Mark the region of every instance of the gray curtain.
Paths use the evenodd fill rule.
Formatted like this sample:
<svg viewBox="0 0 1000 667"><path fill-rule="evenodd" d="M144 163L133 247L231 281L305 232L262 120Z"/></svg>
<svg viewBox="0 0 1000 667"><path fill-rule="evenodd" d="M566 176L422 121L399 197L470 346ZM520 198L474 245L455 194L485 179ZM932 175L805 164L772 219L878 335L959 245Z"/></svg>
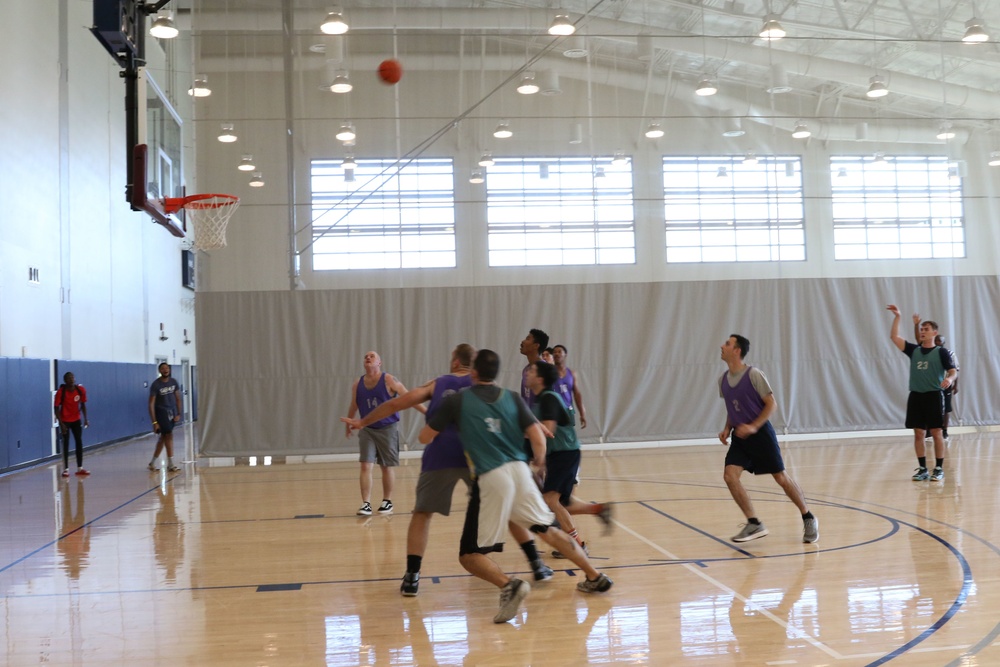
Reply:
<svg viewBox="0 0 1000 667"><path fill-rule="evenodd" d="M903 428L909 362L888 339L891 317L884 306L895 302L903 311L902 336L913 339L911 312L938 321L963 370L952 423L984 425L1000 422L990 397L1000 394L996 370L1000 346L997 276L918 278L804 279L451 288L273 292L210 292L197 294L199 409L202 425L201 454L219 456L278 454L294 455L355 452L357 442L345 439L339 417L347 413L350 384L363 373L362 354L371 349L381 353L384 369L412 388L447 371L451 348L462 341L497 351L502 358L501 384L517 390L524 361L517 348L531 327L541 328L569 349L568 363L578 376L588 413L588 428L579 432L584 443L682 439L714 436L725 422L716 382L725 369L718 350L730 333L741 333L752 341L747 363L760 367L770 380L779 406L772 421L779 433L843 432ZM411 411L402 420L402 438L413 450L423 416Z"/></svg>

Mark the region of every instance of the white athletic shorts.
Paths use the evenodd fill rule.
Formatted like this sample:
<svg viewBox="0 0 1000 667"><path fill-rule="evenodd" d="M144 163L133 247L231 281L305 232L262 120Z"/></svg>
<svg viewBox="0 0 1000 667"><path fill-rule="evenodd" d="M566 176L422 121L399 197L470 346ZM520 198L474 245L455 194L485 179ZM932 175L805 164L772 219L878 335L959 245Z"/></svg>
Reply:
<svg viewBox="0 0 1000 667"><path fill-rule="evenodd" d="M555 515L547 508L527 463L513 460L478 477L480 500L477 542L480 547L489 547L503 542L508 530L508 522L512 521L530 530L533 526L551 526L555 521Z"/></svg>

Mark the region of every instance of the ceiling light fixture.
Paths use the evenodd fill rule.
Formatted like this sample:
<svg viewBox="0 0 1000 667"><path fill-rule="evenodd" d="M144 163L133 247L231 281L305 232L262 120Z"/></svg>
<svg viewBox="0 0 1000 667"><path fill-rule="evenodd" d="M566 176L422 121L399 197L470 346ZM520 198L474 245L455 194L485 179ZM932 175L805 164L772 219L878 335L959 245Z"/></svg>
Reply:
<svg viewBox="0 0 1000 667"><path fill-rule="evenodd" d="M558 14L554 19L548 30L548 33L553 36L568 36L574 34L576 29L567 14Z"/></svg>
<svg viewBox="0 0 1000 667"><path fill-rule="evenodd" d="M765 18L764 24L758 36L766 41L776 41L786 36L786 32L779 22L777 14L768 14Z"/></svg>
<svg viewBox="0 0 1000 667"><path fill-rule="evenodd" d="M320 28L323 33L331 35L339 35L344 34L348 31L349 27L344 18L342 12L338 7L330 10Z"/></svg>
<svg viewBox="0 0 1000 667"><path fill-rule="evenodd" d="M789 85L787 71L783 65L775 64L771 66L770 79L770 85L765 91L770 94L781 94L791 92L793 88Z"/></svg>
<svg viewBox="0 0 1000 667"><path fill-rule="evenodd" d="M615 152L611 161L611 164L617 166L624 166L628 164L628 159L623 151L615 151Z"/></svg>
<svg viewBox="0 0 1000 667"><path fill-rule="evenodd" d="M728 170L726 166L720 166L717 171L716 178L723 178L728 176Z"/></svg>
<svg viewBox="0 0 1000 667"><path fill-rule="evenodd" d="M265 182L262 177L262 172L253 172L252 178L249 182L249 187L259 188L264 186Z"/></svg>
<svg viewBox="0 0 1000 667"><path fill-rule="evenodd" d="M961 42L972 44L982 43L989 40L989 34L984 30L983 22L979 19L974 17L965 22L966 30Z"/></svg>
<svg viewBox="0 0 1000 667"><path fill-rule="evenodd" d="M746 133L742 126L741 118L737 117L728 119L725 130L723 131L722 136L732 138L744 136Z"/></svg>
<svg viewBox="0 0 1000 667"><path fill-rule="evenodd" d="M234 124L230 123L223 123L221 126L221 131L217 138L221 143L232 143L238 140L234 130Z"/></svg>
<svg viewBox="0 0 1000 667"><path fill-rule="evenodd" d="M995 167L1000 166L1000 151L992 151L989 157L988 166Z"/></svg>
<svg viewBox="0 0 1000 667"><path fill-rule="evenodd" d="M660 124L661 123L653 122L648 125L644 135L648 138L655 139L663 137L665 133Z"/></svg>
<svg viewBox="0 0 1000 667"><path fill-rule="evenodd" d="M744 156L742 163L749 166L758 165L759 161L754 152L747 152Z"/></svg>
<svg viewBox="0 0 1000 667"><path fill-rule="evenodd" d="M330 86L330 92L341 94L349 92L354 88L350 81L348 73L346 70L339 70Z"/></svg>
<svg viewBox="0 0 1000 667"><path fill-rule="evenodd" d="M355 140L356 136L356 129L354 125L350 123L343 123L335 136L338 140L345 142Z"/></svg>
<svg viewBox="0 0 1000 667"><path fill-rule="evenodd" d="M887 165L888 163L884 152L879 151L874 154L873 164L876 166L883 167Z"/></svg>
<svg viewBox="0 0 1000 667"><path fill-rule="evenodd" d="M496 162L492 155L491 151L484 151L481 157L479 158L478 165L482 167L490 167L494 166Z"/></svg>
<svg viewBox="0 0 1000 667"><path fill-rule="evenodd" d="M889 91L885 81L883 77L879 75L875 75L870 78L870 84L866 94L868 98L876 99L888 95Z"/></svg>
<svg viewBox="0 0 1000 667"><path fill-rule="evenodd" d="M697 96L709 96L714 95L718 92L718 88L715 82L711 79L705 78L700 81L695 92Z"/></svg>
<svg viewBox="0 0 1000 667"><path fill-rule="evenodd" d="M517 92L521 94L528 95L534 94L539 92L540 88L535 79L535 74L531 71L527 71L523 73L520 83L517 88Z"/></svg>
<svg viewBox="0 0 1000 667"><path fill-rule="evenodd" d="M938 132L936 136L938 140L948 140L954 138L956 135L951 123L947 121L942 121L939 125Z"/></svg>
<svg viewBox="0 0 1000 667"><path fill-rule="evenodd" d="M485 181L485 177L482 169L474 168L471 172L469 179L469 183L476 184L480 184Z"/></svg>
<svg viewBox="0 0 1000 667"><path fill-rule="evenodd" d="M342 168L347 171L351 171L355 170L357 165L353 157L348 155L342 160Z"/></svg>
<svg viewBox="0 0 1000 667"><path fill-rule="evenodd" d="M795 126L792 132L792 137L798 139L802 139L809 138L812 133L806 123L802 121L798 121Z"/></svg>
<svg viewBox="0 0 1000 667"><path fill-rule="evenodd" d="M606 176L605 172L605 168L602 166L598 166L595 168L594 177L597 178L603 178Z"/></svg>
<svg viewBox="0 0 1000 667"><path fill-rule="evenodd" d="M241 163L236 167L241 171L253 172L256 168L255 164L254 164L252 155L246 154L242 156Z"/></svg>
<svg viewBox="0 0 1000 667"><path fill-rule="evenodd" d="M195 80L192 86L188 91L188 95L198 98L210 96L212 92L207 83L207 76L203 74L196 76Z"/></svg>
<svg viewBox="0 0 1000 667"><path fill-rule="evenodd" d="M173 21L172 14L168 11L160 11L151 25L149 32L151 36L161 39L171 39L178 37L179 31Z"/></svg>
<svg viewBox="0 0 1000 667"><path fill-rule="evenodd" d="M513 133L510 128L508 123L506 120L502 120L497 126L493 133L494 138L504 139L512 137Z"/></svg>
<svg viewBox="0 0 1000 667"><path fill-rule="evenodd" d="M838 178L844 178L848 176L848 173L846 167L841 166L838 170L837 175Z"/></svg>

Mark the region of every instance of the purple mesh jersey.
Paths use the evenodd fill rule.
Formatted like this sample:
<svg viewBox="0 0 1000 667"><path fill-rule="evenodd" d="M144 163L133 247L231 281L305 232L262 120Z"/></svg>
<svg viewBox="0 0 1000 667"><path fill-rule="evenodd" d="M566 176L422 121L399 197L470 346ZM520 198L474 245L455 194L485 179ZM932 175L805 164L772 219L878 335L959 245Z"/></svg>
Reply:
<svg viewBox="0 0 1000 667"><path fill-rule="evenodd" d="M385 373L382 373L374 389L368 389L365 384L363 375L357 384L356 395L356 404L362 417L373 411L376 407L392 398L385 384ZM379 429L399 421L399 416L397 412L369 425L368 428Z"/></svg>
<svg viewBox="0 0 1000 667"><path fill-rule="evenodd" d="M720 387L722 396L725 402L730 424L732 426L749 423L755 420L762 413L764 406L764 401L752 383L750 377L750 367L748 366L745 373L735 387L730 387L728 379L728 372L724 373L720 379Z"/></svg>
<svg viewBox="0 0 1000 667"><path fill-rule="evenodd" d="M422 472L454 468L467 468L468 464L459 435L457 424L451 423L432 440L425 449L422 456ZM472 384L471 375L461 376L449 375L440 376L436 379L433 393L425 417L428 422L439 408L442 401L449 396Z"/></svg>
<svg viewBox="0 0 1000 667"><path fill-rule="evenodd" d="M567 408L573 410L573 391L575 384L575 379L571 371L568 368L565 376L557 379L552 388L562 399Z"/></svg>

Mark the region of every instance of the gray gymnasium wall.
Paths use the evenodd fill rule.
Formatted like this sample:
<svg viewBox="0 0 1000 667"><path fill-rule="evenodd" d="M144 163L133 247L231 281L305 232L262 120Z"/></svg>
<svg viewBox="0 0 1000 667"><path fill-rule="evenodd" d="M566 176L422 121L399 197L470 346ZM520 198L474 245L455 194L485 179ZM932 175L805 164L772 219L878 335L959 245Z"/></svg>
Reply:
<svg viewBox="0 0 1000 667"><path fill-rule="evenodd" d="M198 297L200 408L203 421L202 454L221 456L273 454L301 455L355 452L356 441L346 439L338 418L347 413L350 383L362 374L361 356L370 348L381 352L385 369L411 388L446 371L451 348L460 341L496 350L502 357L501 384L517 389L522 363L517 346L530 327L540 327L569 348L569 363L581 379L590 425L579 433L585 442L617 442L714 437L725 419L716 383L724 369L718 348L731 332L741 332L752 341L747 362L761 367L771 380L779 407L773 421L780 434L902 428L909 362L888 340L891 317L884 306L896 302L904 313L902 335L912 339L911 312L939 321L964 370L955 416L964 424L997 424L1000 416L988 397L1000 395L996 369L1000 350L998 276L923 278L814 279L370 290L200 293ZM403 439L413 446L422 416L411 411L403 420Z"/></svg>

